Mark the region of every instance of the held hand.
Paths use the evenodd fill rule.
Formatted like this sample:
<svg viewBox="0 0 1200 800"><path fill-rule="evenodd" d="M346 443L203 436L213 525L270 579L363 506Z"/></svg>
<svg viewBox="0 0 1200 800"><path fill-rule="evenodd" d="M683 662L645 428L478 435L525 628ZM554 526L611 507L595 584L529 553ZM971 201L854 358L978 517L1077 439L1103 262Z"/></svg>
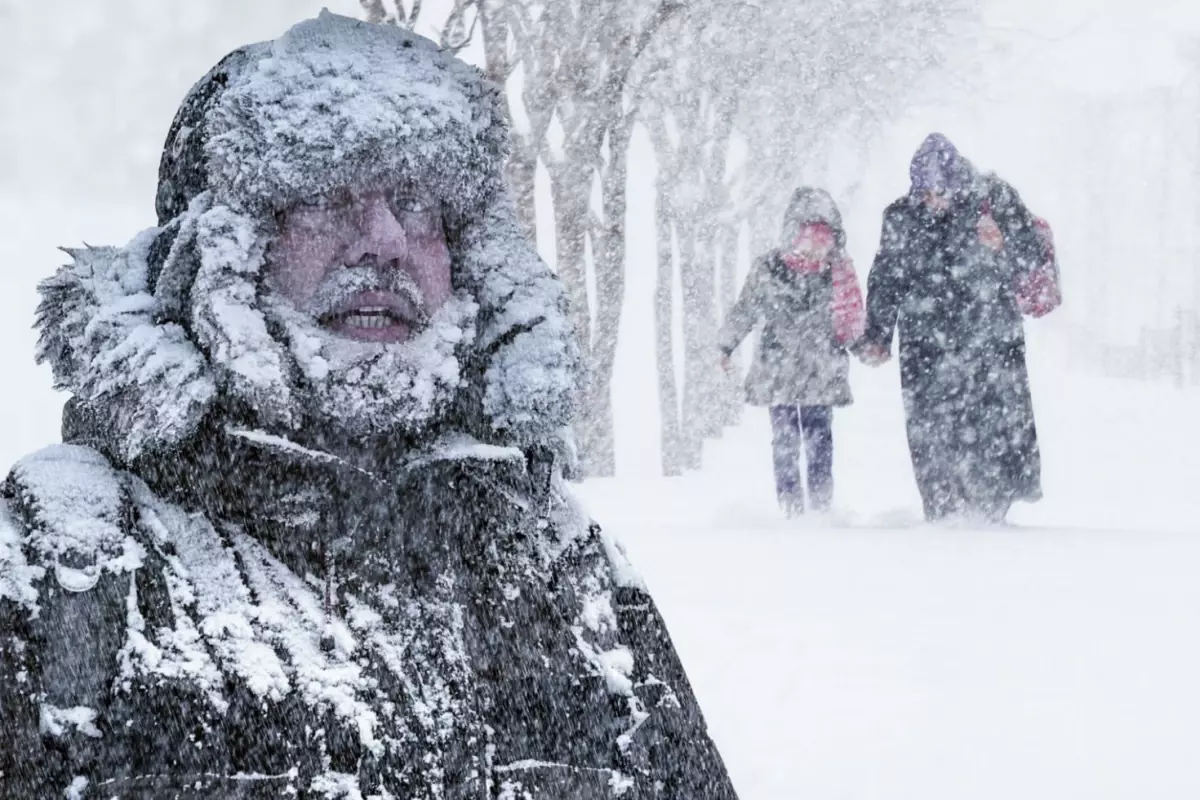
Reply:
<svg viewBox="0 0 1200 800"><path fill-rule="evenodd" d="M727 373L732 372L732 366L731 359L729 355L722 354L720 358L720 364L722 369Z"/></svg>
<svg viewBox="0 0 1200 800"><path fill-rule="evenodd" d="M988 249L997 253L1003 249L1005 241L1003 234L993 217L989 214L984 214L977 223L977 231L980 243Z"/></svg>
<svg viewBox="0 0 1200 800"><path fill-rule="evenodd" d="M877 367L886 363L890 360L891 356L890 350L877 344L864 344L857 349L857 354L859 358L866 366Z"/></svg>

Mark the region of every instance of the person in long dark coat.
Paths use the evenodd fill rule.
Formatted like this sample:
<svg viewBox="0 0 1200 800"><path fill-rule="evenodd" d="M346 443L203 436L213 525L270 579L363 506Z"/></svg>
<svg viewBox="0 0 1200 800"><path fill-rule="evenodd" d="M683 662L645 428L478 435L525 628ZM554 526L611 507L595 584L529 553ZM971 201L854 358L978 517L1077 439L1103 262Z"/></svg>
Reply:
<svg viewBox="0 0 1200 800"><path fill-rule="evenodd" d="M803 186L794 192L785 213L780 244L755 260L737 300L718 334L718 347L726 364L733 351L760 324L762 331L745 384L748 403L769 407L776 491L780 507L791 517L809 508L827 511L834 495L832 409L852 404L848 349L856 344L863 331L863 300L853 265L846 251L846 237L839 209L826 191ZM800 481L801 443L807 460L808 504Z"/></svg>
<svg viewBox="0 0 1200 800"><path fill-rule="evenodd" d="M885 210L881 243L868 278L867 327L860 355L874 365L889 359L893 333L898 330L901 377L911 457L927 520L961 517L1001 522L1014 502L1039 500L1041 464L1027 369L1019 287L1043 267L1045 251L1035 220L1012 187L993 175L979 174L945 137L934 133L923 143L910 164L911 191Z"/></svg>
<svg viewBox="0 0 1200 800"><path fill-rule="evenodd" d="M323 13L271 41L238 49L195 85L172 124L160 167L156 224L122 247L85 248L41 286L39 355L71 397L63 418L63 442L23 458L0 487L0 798L296 798L736 800L734 791L661 617L618 545L584 515L563 481L580 366L563 289L522 232L502 175L508 137L500 88L431 42L407 31Z"/></svg>

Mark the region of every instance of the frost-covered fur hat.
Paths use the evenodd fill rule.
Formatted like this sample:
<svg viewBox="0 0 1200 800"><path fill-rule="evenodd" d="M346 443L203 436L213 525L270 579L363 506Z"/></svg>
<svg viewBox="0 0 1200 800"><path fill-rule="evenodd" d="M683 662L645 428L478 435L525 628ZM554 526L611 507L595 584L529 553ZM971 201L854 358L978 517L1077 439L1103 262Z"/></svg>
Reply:
<svg viewBox="0 0 1200 800"><path fill-rule="evenodd" d="M41 285L39 360L51 363L57 384L100 420L111 448L123 459L172 448L190 437L224 394L233 395L267 426L285 431L303 424L299 393L329 365L318 341L281 337L264 309L262 269L279 210L334 189L413 184L443 200L456 296L442 317L405 346L423 348L405 398L413 420L433 419L469 396L487 431L510 443L537 441L563 426L572 415L579 359L567 319L565 293L520 228L502 176L508 137L499 90L475 70L414 33L323 12L272 41L243 47L226 57L188 93L171 127L160 166L156 226L124 246L68 251L75 260Z"/></svg>
<svg viewBox="0 0 1200 800"><path fill-rule="evenodd" d="M161 163L156 203L160 226L179 216L199 193L211 189L217 202L241 210L275 210L338 188L371 188L398 176L418 179L459 214L477 212L501 191L508 136L499 88L481 79L477 70L438 49L433 42L394 26L375 25L324 12L316 19L300 23L277 40L243 47L227 56L188 93L171 127Z"/></svg>

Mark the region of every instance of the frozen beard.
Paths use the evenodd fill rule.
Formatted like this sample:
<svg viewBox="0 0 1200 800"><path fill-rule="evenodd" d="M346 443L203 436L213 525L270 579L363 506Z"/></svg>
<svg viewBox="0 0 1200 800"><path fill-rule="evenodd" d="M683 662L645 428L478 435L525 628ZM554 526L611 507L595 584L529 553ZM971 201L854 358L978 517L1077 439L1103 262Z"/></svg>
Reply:
<svg viewBox="0 0 1200 800"><path fill-rule="evenodd" d="M302 309L273 288L265 273L266 253L277 232L249 216L212 202L209 195L200 195L186 214L173 253L195 247L198 267L189 296L191 327L221 391L248 409L267 430L285 435L291 430L359 440L389 434L420 435L444 415L463 382L462 365L475 340L476 301L467 292L454 293L426 319L419 291L402 279L382 280L383 272L367 267L332 271ZM416 329L406 341L391 343L353 340L322 324L312 309L333 309L348 292L373 289L394 291L409 308ZM174 260L169 258L163 274L169 273Z"/></svg>
<svg viewBox="0 0 1200 800"><path fill-rule="evenodd" d="M368 257L352 268L342 268L327 276L301 309L326 328L361 341L384 341L407 340L428 326L430 315L424 294L415 280L407 272L387 268L372 257ZM376 340L373 332L393 332L393 336Z"/></svg>
<svg viewBox="0 0 1200 800"><path fill-rule="evenodd" d="M449 406L462 382L462 359L473 340L477 305L463 292L456 293L431 315L425 315L417 291L414 297L401 287L374 280L373 271L364 270L352 275L345 271L333 274L314 297L316 308L301 310L268 289L263 298L264 313L271 328L280 332L295 363L292 396L301 407L301 417L307 425L352 438L368 438L390 433L419 434L439 419ZM336 325L323 324L347 293L376 289L403 293L413 307L416 329L406 341L394 343L356 341L337 332Z"/></svg>

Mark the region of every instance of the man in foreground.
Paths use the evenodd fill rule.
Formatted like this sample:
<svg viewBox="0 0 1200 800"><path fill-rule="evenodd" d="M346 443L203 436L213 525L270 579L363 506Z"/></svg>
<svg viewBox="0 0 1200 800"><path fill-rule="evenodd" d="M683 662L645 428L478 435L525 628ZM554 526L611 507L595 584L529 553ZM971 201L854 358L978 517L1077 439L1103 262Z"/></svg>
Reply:
<svg viewBox="0 0 1200 800"><path fill-rule="evenodd" d="M158 223L123 248L85 249L41 287L39 358L52 364L58 387L73 393L64 417L64 441L18 462L0 496L0 797L157 798L735 798L659 614L618 548L574 505L561 480L579 361L569 330L563 290L520 232L501 176L507 136L497 89L419 36L325 13L270 42L237 49L192 89L172 124L160 168Z"/></svg>

